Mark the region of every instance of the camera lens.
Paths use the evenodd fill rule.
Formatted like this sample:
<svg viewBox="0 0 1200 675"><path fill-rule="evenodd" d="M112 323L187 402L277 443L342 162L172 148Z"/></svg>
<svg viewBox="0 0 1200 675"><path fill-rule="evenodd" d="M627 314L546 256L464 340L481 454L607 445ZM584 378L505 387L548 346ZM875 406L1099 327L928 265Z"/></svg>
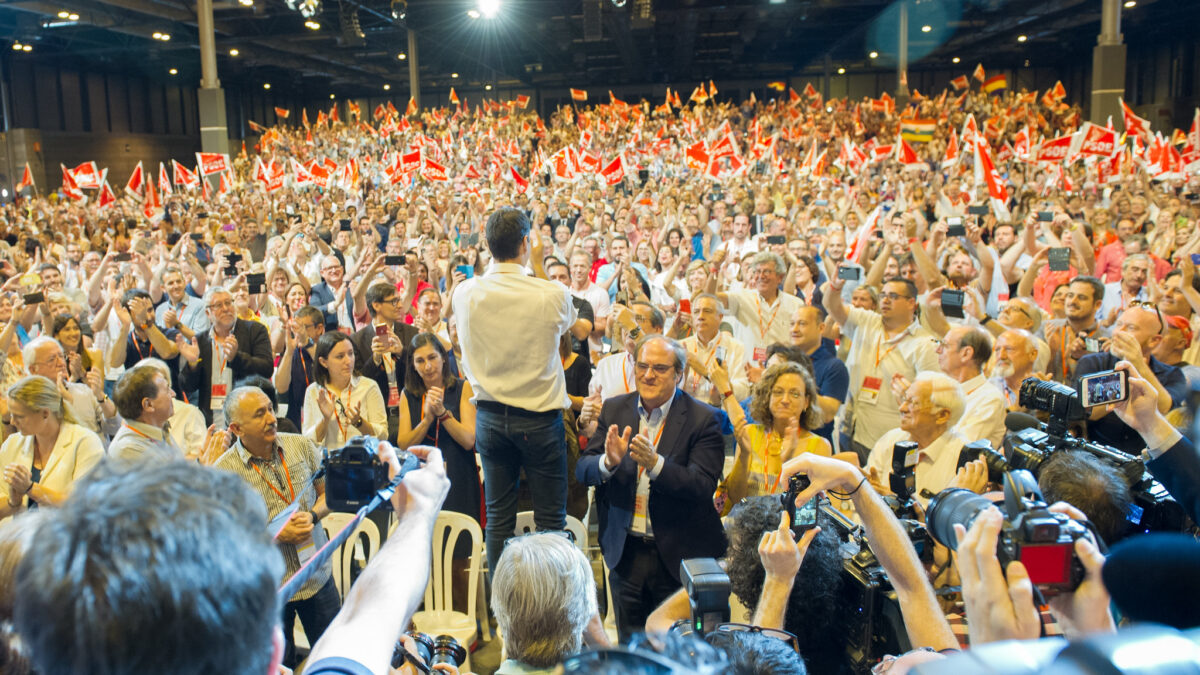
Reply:
<svg viewBox="0 0 1200 675"><path fill-rule="evenodd" d="M967 528L979 512L991 506L991 502L969 490L958 488L949 488L939 493L930 500L926 513L926 524L929 532L937 542L951 549L957 549L957 541L954 531L953 524L960 523Z"/></svg>
<svg viewBox="0 0 1200 675"><path fill-rule="evenodd" d="M415 631L410 631L405 634L414 641L417 654L425 664L429 664L435 649L435 642L433 638L427 634ZM395 657L392 664L397 668L400 666L395 666ZM403 656L401 653L401 661L403 661Z"/></svg>
<svg viewBox="0 0 1200 675"><path fill-rule="evenodd" d="M466 655L466 650L459 644L455 638L449 635L438 635L434 644L434 653L431 661L427 661L431 667L438 664L449 664L458 667L465 661Z"/></svg>
<svg viewBox="0 0 1200 675"><path fill-rule="evenodd" d="M1049 381L1043 381L1033 377L1023 380L1019 392L1019 405L1027 409L1048 412L1052 418L1074 419L1082 409L1075 401L1078 397L1074 389L1060 383Z"/></svg>

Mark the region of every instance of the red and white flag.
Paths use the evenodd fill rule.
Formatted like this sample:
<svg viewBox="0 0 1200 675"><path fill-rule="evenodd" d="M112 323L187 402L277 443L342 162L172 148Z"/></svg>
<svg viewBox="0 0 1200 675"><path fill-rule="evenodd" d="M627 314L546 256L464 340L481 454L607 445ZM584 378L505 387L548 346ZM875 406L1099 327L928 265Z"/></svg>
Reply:
<svg viewBox="0 0 1200 675"><path fill-rule="evenodd" d="M448 175L444 166L430 159L425 159L421 168L420 175L428 181L437 182L446 182L449 180Z"/></svg>
<svg viewBox="0 0 1200 675"><path fill-rule="evenodd" d="M98 198L97 207L102 210L107 208L116 202L116 197L106 180L102 185Z"/></svg>
<svg viewBox="0 0 1200 675"><path fill-rule="evenodd" d="M1124 102L1123 98L1119 98L1121 104L1125 133L1130 136L1138 135L1146 138L1150 138L1150 124L1147 120L1137 116L1131 108Z"/></svg>
<svg viewBox="0 0 1200 675"><path fill-rule="evenodd" d="M69 198L77 201L84 198L84 194L75 181L69 169L63 165L59 164L62 170L63 179L62 192Z"/></svg>
<svg viewBox="0 0 1200 675"><path fill-rule="evenodd" d="M618 156L611 162L601 170L601 174L604 178L607 185L615 185L621 182L625 176L625 171L622 157Z"/></svg>
<svg viewBox="0 0 1200 675"><path fill-rule="evenodd" d="M190 189L193 189L199 186L200 180L197 174L175 160L172 159L174 184L180 186Z"/></svg>
<svg viewBox="0 0 1200 675"><path fill-rule="evenodd" d="M102 182L102 175L96 163L95 161L83 163L74 168L71 172L72 177L77 187L81 189L99 189Z"/></svg>
<svg viewBox="0 0 1200 675"><path fill-rule="evenodd" d="M530 96L522 94L517 96L516 101L517 106L523 109L527 109L530 102Z"/></svg>
<svg viewBox="0 0 1200 675"><path fill-rule="evenodd" d="M139 161L132 173L125 187L125 192L131 197L140 202L144 198L143 194L146 182L142 162Z"/></svg>
<svg viewBox="0 0 1200 675"><path fill-rule="evenodd" d="M972 74L972 78L982 83L986 81L986 73L981 63L978 63Z"/></svg>
<svg viewBox="0 0 1200 675"><path fill-rule="evenodd" d="M958 139L955 130L951 128L951 135L948 140L944 156L940 166L944 169L950 167L958 162L959 156Z"/></svg>
<svg viewBox="0 0 1200 675"><path fill-rule="evenodd" d="M26 161L20 182L17 183L14 190L18 193L27 188L35 186L31 170L28 163Z"/></svg>
<svg viewBox="0 0 1200 675"><path fill-rule="evenodd" d="M927 168L927 165L921 162L911 145L905 139L901 138L897 147L897 159L903 165L905 169L918 169Z"/></svg>
<svg viewBox="0 0 1200 675"><path fill-rule="evenodd" d="M1083 127L1075 135L1067 156L1072 157L1077 155L1109 157L1115 153L1117 147L1116 142L1117 138L1115 130L1097 125L1090 122L1085 122Z"/></svg>
<svg viewBox="0 0 1200 675"><path fill-rule="evenodd" d="M154 186L153 181L148 181L146 185L146 198L143 205L143 215L152 222L156 222L162 219L164 212L162 206L162 201Z"/></svg>
<svg viewBox="0 0 1200 675"><path fill-rule="evenodd" d="M208 176L217 173L226 172L229 168L228 155L221 153L214 153L196 152L198 170L201 176Z"/></svg>
<svg viewBox="0 0 1200 675"><path fill-rule="evenodd" d="M228 172L222 172L220 175L218 189L218 193L223 195L232 192L232 183L230 178Z"/></svg>
<svg viewBox="0 0 1200 675"><path fill-rule="evenodd" d="M573 101L582 102L586 102L588 99L588 95L586 90L570 88L570 94Z"/></svg>
<svg viewBox="0 0 1200 675"><path fill-rule="evenodd" d="M276 106L274 107L274 111L277 117L281 119L287 119L290 115L290 111L289 109Z"/></svg>
<svg viewBox="0 0 1200 675"><path fill-rule="evenodd" d="M517 189L518 193L524 194L527 190L529 186L529 182L520 175L515 167L510 167L511 177Z"/></svg>
<svg viewBox="0 0 1200 675"><path fill-rule="evenodd" d="M951 80L951 84L955 90L960 90L967 89L969 85L968 77L964 74L957 77Z"/></svg>
<svg viewBox="0 0 1200 675"><path fill-rule="evenodd" d="M452 104L456 106L460 105L460 100L458 96L455 91L454 87L451 87L448 100Z"/></svg>

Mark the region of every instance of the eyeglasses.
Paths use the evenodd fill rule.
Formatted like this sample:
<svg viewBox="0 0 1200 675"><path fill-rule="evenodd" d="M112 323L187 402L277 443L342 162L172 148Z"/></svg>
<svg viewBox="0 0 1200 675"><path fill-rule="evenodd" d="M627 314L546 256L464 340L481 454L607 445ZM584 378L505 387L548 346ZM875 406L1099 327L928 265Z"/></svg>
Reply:
<svg viewBox="0 0 1200 675"><path fill-rule="evenodd" d="M1138 307L1154 311L1157 317L1160 328L1158 332L1161 333L1165 325L1161 312L1157 306L1153 303L1145 301L1132 301L1129 307Z"/></svg>
<svg viewBox="0 0 1200 675"><path fill-rule="evenodd" d="M769 392L771 396L781 398L785 396L785 395L795 401L799 401L804 397L805 393L799 390L794 389L790 390L778 389L773 389Z"/></svg>
<svg viewBox="0 0 1200 675"><path fill-rule="evenodd" d="M659 364L649 364L642 362L637 362L635 365L635 372L639 374L645 374L648 370L652 370L657 375L666 375L675 369L673 365Z"/></svg>
<svg viewBox="0 0 1200 675"><path fill-rule="evenodd" d="M715 631L726 632L745 632L758 633L765 636L781 640L789 644L795 651L799 651L799 645L797 636L785 630L779 629L768 628L747 624L730 622L718 624L715 628Z"/></svg>
<svg viewBox="0 0 1200 675"><path fill-rule="evenodd" d="M1028 318L1032 319L1031 315L1024 308L1017 304L1009 303L1003 306L1001 310L1002 312L1009 311L1017 311L1023 314Z"/></svg>
<svg viewBox="0 0 1200 675"><path fill-rule="evenodd" d="M894 301L901 299L911 299L911 296L889 292L884 292L879 294L879 298Z"/></svg>
<svg viewBox="0 0 1200 675"><path fill-rule="evenodd" d="M215 309L213 310L228 308L233 306L233 300L222 300L224 301L213 302L208 305L208 309Z"/></svg>

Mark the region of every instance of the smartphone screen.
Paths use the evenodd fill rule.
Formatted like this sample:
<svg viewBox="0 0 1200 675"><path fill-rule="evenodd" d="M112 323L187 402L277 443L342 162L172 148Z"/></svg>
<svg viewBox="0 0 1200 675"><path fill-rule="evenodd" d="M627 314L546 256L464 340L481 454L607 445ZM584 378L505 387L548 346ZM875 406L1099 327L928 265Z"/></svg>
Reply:
<svg viewBox="0 0 1200 675"><path fill-rule="evenodd" d="M1048 266L1051 271L1068 271L1070 267L1070 249L1065 247L1056 247L1050 249L1048 253Z"/></svg>
<svg viewBox="0 0 1200 675"><path fill-rule="evenodd" d="M846 280L859 280L861 277L861 271L858 267L843 266L839 266L837 275L839 279Z"/></svg>
<svg viewBox="0 0 1200 675"><path fill-rule="evenodd" d="M461 273L468 279L473 278L474 274L474 267L469 265L459 265L455 267L455 270Z"/></svg>
<svg viewBox="0 0 1200 675"><path fill-rule="evenodd" d="M1079 382L1079 393L1081 402L1084 407L1093 407L1125 400L1128 396L1126 375L1125 371L1110 370L1080 377Z"/></svg>
<svg viewBox="0 0 1200 675"><path fill-rule="evenodd" d="M1041 222L1052 222L1054 218L1054 213L1051 211L1038 211L1038 220Z"/></svg>
<svg viewBox="0 0 1200 675"><path fill-rule="evenodd" d="M818 497L816 496L806 502L796 509L795 522L791 524L793 528L798 528L808 529L813 527L817 524L818 508Z"/></svg>

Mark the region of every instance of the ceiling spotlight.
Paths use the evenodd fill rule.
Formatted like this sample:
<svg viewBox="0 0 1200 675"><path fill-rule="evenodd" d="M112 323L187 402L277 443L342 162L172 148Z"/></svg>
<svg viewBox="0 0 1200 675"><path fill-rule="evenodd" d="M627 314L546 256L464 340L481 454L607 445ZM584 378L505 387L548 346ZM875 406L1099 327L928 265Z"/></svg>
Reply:
<svg viewBox="0 0 1200 675"><path fill-rule="evenodd" d="M486 86L485 84L485 90L489 91L492 90L492 86L491 84L487 84Z"/></svg>
<svg viewBox="0 0 1200 675"><path fill-rule="evenodd" d="M161 39L163 34L160 32L154 32L152 35L153 39Z"/></svg>
<svg viewBox="0 0 1200 675"><path fill-rule="evenodd" d="M168 71L170 75L175 75L179 72L176 68L172 68Z"/></svg>
<svg viewBox="0 0 1200 675"><path fill-rule="evenodd" d="M956 63L954 64L960 63L961 59L961 58L956 56L952 58L952 63Z"/></svg>
<svg viewBox="0 0 1200 675"><path fill-rule="evenodd" d="M1124 4L1125 9L1126 8L1132 8L1136 6L1136 0L1127 0Z"/></svg>
<svg viewBox="0 0 1200 675"><path fill-rule="evenodd" d="M453 78L458 78L459 76L460 75L456 72L454 73L452 73L451 76Z"/></svg>
<svg viewBox="0 0 1200 675"><path fill-rule="evenodd" d="M330 100L335 99L335 94L331 93L329 96Z"/></svg>
<svg viewBox="0 0 1200 675"><path fill-rule="evenodd" d="M846 73L846 69L844 67L840 67L836 70L838 74L844 74Z"/></svg>
<svg viewBox="0 0 1200 675"><path fill-rule="evenodd" d="M612 3L615 7L620 8L624 7L627 3L627 0L612 0Z"/></svg>
<svg viewBox="0 0 1200 675"><path fill-rule="evenodd" d="M869 58L874 59L878 57L879 55L877 51L871 51L869 54Z"/></svg>
<svg viewBox="0 0 1200 675"><path fill-rule="evenodd" d="M471 9L466 12L469 18L475 19L479 19L481 16L480 12L476 9Z"/></svg>
<svg viewBox="0 0 1200 675"><path fill-rule="evenodd" d="M65 10L57 12L57 17L61 19L67 19L70 14L70 12Z"/></svg>
<svg viewBox="0 0 1200 675"><path fill-rule="evenodd" d="M286 0L286 4L289 9L300 12L305 19L311 18L320 13L321 9L321 0Z"/></svg>
<svg viewBox="0 0 1200 675"><path fill-rule="evenodd" d="M321 28L321 24L319 22L309 19L311 20L306 20L304 24L308 29L313 30L318 30Z"/></svg>
<svg viewBox="0 0 1200 675"><path fill-rule="evenodd" d="M931 32L932 28L930 25L924 25L921 27L921 31L925 33Z"/></svg>
<svg viewBox="0 0 1200 675"><path fill-rule="evenodd" d="M401 21L406 20L407 6L407 0L391 0L391 14L394 19Z"/></svg>
<svg viewBox="0 0 1200 675"><path fill-rule="evenodd" d="M231 57L235 57L239 56L240 52L237 48L231 48L228 53Z"/></svg>
<svg viewBox="0 0 1200 675"><path fill-rule="evenodd" d="M1027 41L1027 36L1025 35L1020 35L1017 37L1017 41L1023 43Z"/></svg>
<svg viewBox="0 0 1200 675"><path fill-rule="evenodd" d="M264 83L263 86L264 89L267 90L271 89L271 84L269 83Z"/></svg>
<svg viewBox="0 0 1200 675"><path fill-rule="evenodd" d="M252 7L254 4L254 0L238 0L239 4L246 7Z"/></svg>
<svg viewBox="0 0 1200 675"><path fill-rule="evenodd" d="M22 49L22 44L19 42L14 42L12 48L15 51L21 51Z"/></svg>
<svg viewBox="0 0 1200 675"><path fill-rule="evenodd" d="M407 57L406 53L397 53L397 58L400 60L405 60Z"/></svg>
<svg viewBox="0 0 1200 675"><path fill-rule="evenodd" d="M384 86L383 84L383 88L385 91L389 91L391 87L390 84L385 84Z"/></svg>
<svg viewBox="0 0 1200 675"><path fill-rule="evenodd" d="M68 20L73 21L78 21L80 17L79 16L79 15L75 13L72 13L67 16Z"/></svg>
<svg viewBox="0 0 1200 675"><path fill-rule="evenodd" d="M32 50L32 46L28 44L24 44L21 48L23 52L31 52Z"/></svg>
<svg viewBox="0 0 1200 675"><path fill-rule="evenodd" d="M478 0L478 9L482 16L489 19L496 17L500 10L501 0Z"/></svg>

